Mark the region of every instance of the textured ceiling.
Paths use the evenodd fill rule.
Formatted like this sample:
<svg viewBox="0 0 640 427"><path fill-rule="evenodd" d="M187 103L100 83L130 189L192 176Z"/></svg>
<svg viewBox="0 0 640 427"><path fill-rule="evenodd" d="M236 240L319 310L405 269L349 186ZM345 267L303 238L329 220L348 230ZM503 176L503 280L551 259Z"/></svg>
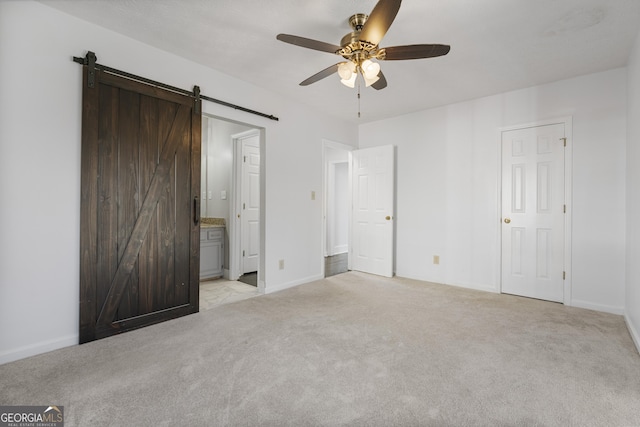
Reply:
<svg viewBox="0 0 640 427"><path fill-rule="evenodd" d="M318 110L356 122L367 122L461 101L624 66L640 26L640 0L405 0L393 24L380 46L426 43L451 44L451 52L445 57L417 60L380 62L389 86L381 91L362 87L361 120L357 118L358 104L356 90L343 86L335 75L307 87L298 86L301 81L342 59L336 55L306 49L276 41L277 33L286 33L336 44L349 32L348 17L355 13L370 13L376 0L325 0L319 1L275 0L41 0L44 4L164 50L181 56L309 105Z"/></svg>

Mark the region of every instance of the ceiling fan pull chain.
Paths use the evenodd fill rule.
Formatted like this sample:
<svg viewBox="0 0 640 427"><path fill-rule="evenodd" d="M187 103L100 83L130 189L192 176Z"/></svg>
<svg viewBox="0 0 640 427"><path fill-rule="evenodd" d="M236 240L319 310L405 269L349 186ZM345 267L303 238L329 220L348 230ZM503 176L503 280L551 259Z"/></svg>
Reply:
<svg viewBox="0 0 640 427"><path fill-rule="evenodd" d="M360 83L358 80L358 91L357 95L358 101L358 118L362 117L361 116L361 112L360 101L361 97L360 92Z"/></svg>

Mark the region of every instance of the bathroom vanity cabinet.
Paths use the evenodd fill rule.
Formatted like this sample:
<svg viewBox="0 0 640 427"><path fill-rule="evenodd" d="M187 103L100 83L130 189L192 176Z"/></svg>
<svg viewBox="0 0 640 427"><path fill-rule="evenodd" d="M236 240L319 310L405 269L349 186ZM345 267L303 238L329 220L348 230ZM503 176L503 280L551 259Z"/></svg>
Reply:
<svg viewBox="0 0 640 427"><path fill-rule="evenodd" d="M200 280L221 277L223 276L224 244L224 237L225 227L202 227L200 233Z"/></svg>

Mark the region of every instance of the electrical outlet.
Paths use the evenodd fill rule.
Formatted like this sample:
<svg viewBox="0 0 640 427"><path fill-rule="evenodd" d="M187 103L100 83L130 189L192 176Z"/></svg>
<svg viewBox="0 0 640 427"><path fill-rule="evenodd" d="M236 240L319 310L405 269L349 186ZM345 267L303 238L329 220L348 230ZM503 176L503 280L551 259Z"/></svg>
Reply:
<svg viewBox="0 0 640 427"><path fill-rule="evenodd" d="M439 255L434 255L433 258L433 264L438 265L440 260L439 259Z"/></svg>
<svg viewBox="0 0 640 427"><path fill-rule="evenodd" d="M279 269L282 270L284 269L284 260L282 259L283 260L279 260Z"/></svg>

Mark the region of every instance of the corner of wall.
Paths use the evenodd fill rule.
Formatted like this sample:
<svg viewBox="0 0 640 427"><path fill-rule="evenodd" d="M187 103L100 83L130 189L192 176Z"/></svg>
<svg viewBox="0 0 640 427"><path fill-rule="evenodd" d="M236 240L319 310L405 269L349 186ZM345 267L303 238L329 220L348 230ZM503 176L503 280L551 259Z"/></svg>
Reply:
<svg viewBox="0 0 640 427"><path fill-rule="evenodd" d="M625 310L624 314L626 325L639 353L640 353L640 267L636 262L640 249L640 227L635 219L640 212L640 197L636 190L640 180L640 173L636 171L640 160L640 150L638 146L640 142L640 124L636 121L640 111L640 33L638 33L629 56L627 70L627 133L626 156L627 161L626 168L626 206L625 210L626 216L626 236L625 249L626 257L625 280Z"/></svg>
<svg viewBox="0 0 640 427"><path fill-rule="evenodd" d="M640 354L640 335L639 331L635 328L629 317L625 314L624 318L628 329L634 343L639 354Z"/></svg>

